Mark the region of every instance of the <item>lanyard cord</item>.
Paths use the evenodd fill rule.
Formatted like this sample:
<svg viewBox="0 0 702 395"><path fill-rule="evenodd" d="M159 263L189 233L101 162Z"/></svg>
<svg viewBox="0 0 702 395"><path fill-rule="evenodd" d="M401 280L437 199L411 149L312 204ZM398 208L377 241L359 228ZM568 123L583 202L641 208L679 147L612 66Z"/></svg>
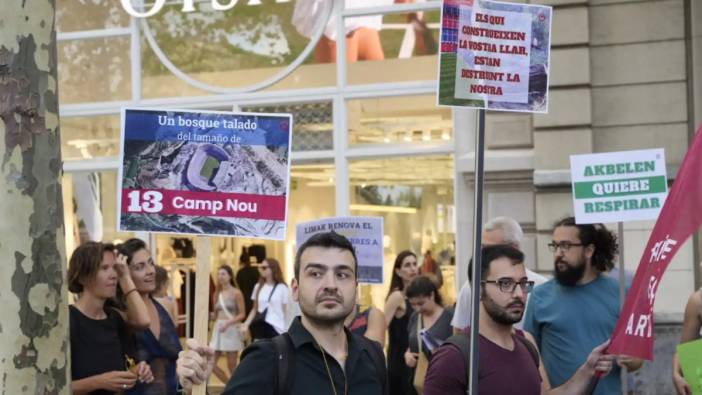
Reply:
<svg viewBox="0 0 702 395"><path fill-rule="evenodd" d="M330 369L329 365L327 361L325 353L322 347L315 341L315 342L320 350L324 363L328 376L333 392L334 395L338 395L337 392ZM344 374L344 386L345 390L344 395L348 395L348 385L345 373Z"/></svg>

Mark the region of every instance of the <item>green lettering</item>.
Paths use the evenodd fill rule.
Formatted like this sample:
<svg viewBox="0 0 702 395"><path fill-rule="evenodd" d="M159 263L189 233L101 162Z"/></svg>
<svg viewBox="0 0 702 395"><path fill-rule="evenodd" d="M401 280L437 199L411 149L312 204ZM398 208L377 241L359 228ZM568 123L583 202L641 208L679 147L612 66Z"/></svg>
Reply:
<svg viewBox="0 0 702 395"><path fill-rule="evenodd" d="M616 174L616 166L612 164L610 164L605 166L606 168L606 174L609 175Z"/></svg>
<svg viewBox="0 0 702 395"><path fill-rule="evenodd" d="M593 176L594 174L592 169L591 166L586 166L585 169L584 176Z"/></svg>
<svg viewBox="0 0 702 395"><path fill-rule="evenodd" d="M592 213L593 211L593 204L591 203L584 203L585 213Z"/></svg>
<svg viewBox="0 0 702 395"><path fill-rule="evenodd" d="M606 175L605 171L604 170L604 166L602 165L599 165L595 166L595 175Z"/></svg>
<svg viewBox="0 0 702 395"><path fill-rule="evenodd" d="M651 199L651 206L654 208L658 208L660 207L660 203L658 198L656 197L652 198Z"/></svg>
<svg viewBox="0 0 702 395"><path fill-rule="evenodd" d="M626 173L627 171L627 164L625 163L621 163L616 165L617 167L617 173L622 174Z"/></svg>

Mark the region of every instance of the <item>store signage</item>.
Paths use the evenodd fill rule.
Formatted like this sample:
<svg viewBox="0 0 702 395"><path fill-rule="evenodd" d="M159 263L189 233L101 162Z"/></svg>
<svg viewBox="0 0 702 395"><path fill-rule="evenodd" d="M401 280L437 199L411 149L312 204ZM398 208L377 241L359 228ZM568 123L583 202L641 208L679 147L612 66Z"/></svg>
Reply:
<svg viewBox="0 0 702 395"><path fill-rule="evenodd" d="M546 113L548 108L548 82L552 8L546 6L515 4L483 0L444 0L442 13L441 44L439 71L438 104L442 105L470 107L509 111Z"/></svg>
<svg viewBox="0 0 702 395"><path fill-rule="evenodd" d="M334 231L348 238L354 247L358 261L358 279L359 283L383 284L383 217L335 217L297 224L296 230L296 243L298 247L315 234L325 232Z"/></svg>
<svg viewBox="0 0 702 395"><path fill-rule="evenodd" d="M118 196L118 222L120 231L139 231L237 236L281 240L285 238L289 185L290 147L292 116L288 114L265 114L133 109L123 109L120 172L121 187Z"/></svg>
<svg viewBox="0 0 702 395"><path fill-rule="evenodd" d="M619 222L654 219L658 216L668 193L664 153L663 149L644 150L578 155L570 156L573 199L576 222L580 224L594 223Z"/></svg>
<svg viewBox="0 0 702 395"><path fill-rule="evenodd" d="M152 16L160 12L164 5L166 0L155 0L148 11L138 12L132 3L133 0L120 0L123 8L129 15L139 18L143 18ZM213 10L224 11L230 10L238 4L242 4L245 3L250 6L263 4L261 0L228 0L228 2L221 2L217 0L210 0L210 5ZM181 10L183 12L192 12L196 11L194 4L197 0L182 0L183 6ZM276 3L287 3L292 0L275 0Z"/></svg>

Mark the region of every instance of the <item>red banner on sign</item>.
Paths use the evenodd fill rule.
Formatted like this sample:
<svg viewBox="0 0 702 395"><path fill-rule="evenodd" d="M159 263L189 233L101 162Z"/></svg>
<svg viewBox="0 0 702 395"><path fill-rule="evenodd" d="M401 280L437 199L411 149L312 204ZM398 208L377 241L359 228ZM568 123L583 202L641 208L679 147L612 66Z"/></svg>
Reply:
<svg viewBox="0 0 702 395"><path fill-rule="evenodd" d="M702 158L702 125L697 131L695 138L685 157L653 230L643 254L608 348L608 354L627 355L652 360L653 339L653 309L656 291L665 270L680 247L702 224Z"/></svg>
<svg viewBox="0 0 702 395"><path fill-rule="evenodd" d="M235 193L205 192L199 192L183 190L152 190L124 189L122 192L121 213L136 213L212 217L246 218L281 221L285 220L286 197Z"/></svg>

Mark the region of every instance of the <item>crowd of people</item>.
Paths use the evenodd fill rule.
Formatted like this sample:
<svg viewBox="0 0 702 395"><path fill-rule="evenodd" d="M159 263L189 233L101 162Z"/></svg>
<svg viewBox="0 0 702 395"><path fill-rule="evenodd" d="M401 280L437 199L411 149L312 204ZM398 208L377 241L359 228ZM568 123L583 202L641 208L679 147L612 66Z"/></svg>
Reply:
<svg viewBox="0 0 702 395"><path fill-rule="evenodd" d="M212 374L226 384L223 394L374 394L411 395L466 394L469 381L471 287L479 286L479 368L477 374L481 394L622 394L620 367L632 372L642 367L642 359L605 353L609 338L618 318L620 305L619 280L610 274L618 248L616 237L602 225L577 225L571 216L555 223L549 248L553 254L553 278L548 279L528 269L521 248L523 233L516 221L501 216L488 222L483 233L479 285L468 280L459 292L455 305L444 305L439 289L442 285L433 271L424 273L413 251L401 251L394 261L390 285L383 310L358 304L357 259L353 245L344 237L333 232L317 234L298 248L294 264L294 279L287 285L279 261L268 256L254 269L244 251L237 276L229 265L222 265L216 271L216 288L212 298L212 331L209 346L187 339L187 350L183 352L176 328L175 300L168 297L168 272L155 264L144 241L135 238L118 245L90 242L77 247L69 260L69 290L78 296L69 311L73 394L165 394L188 393L194 384L207 383ZM698 339L702 325L702 289L691 296L686 308L682 342ZM692 394L675 357L672 381L678 395ZM226 370L217 362L223 355L226 359Z"/></svg>

